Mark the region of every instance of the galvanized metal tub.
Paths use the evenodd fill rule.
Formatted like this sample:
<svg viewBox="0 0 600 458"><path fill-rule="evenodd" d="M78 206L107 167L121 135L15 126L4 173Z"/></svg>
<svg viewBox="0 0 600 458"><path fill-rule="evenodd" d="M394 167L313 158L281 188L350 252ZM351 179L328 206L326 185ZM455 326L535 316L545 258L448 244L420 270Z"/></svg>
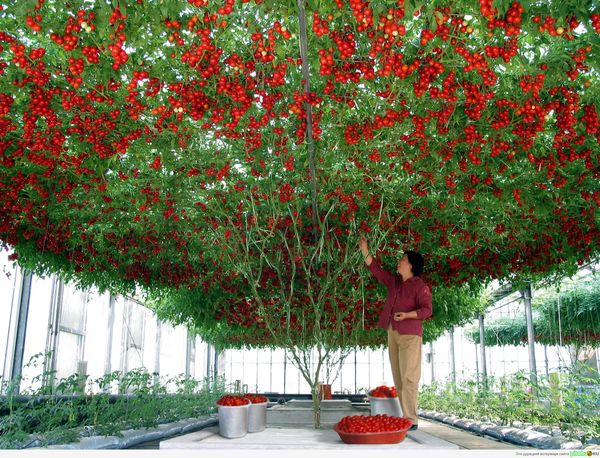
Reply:
<svg viewBox="0 0 600 458"><path fill-rule="evenodd" d="M402 412L398 397L390 398L373 397L369 395L370 411L372 415L384 414L392 416L402 417Z"/></svg>
<svg viewBox="0 0 600 458"><path fill-rule="evenodd" d="M267 407L268 401L263 403L250 403L248 411L248 432L252 433L261 431L265 430L267 421Z"/></svg>
<svg viewBox="0 0 600 458"><path fill-rule="evenodd" d="M248 431L248 420L249 404L239 406L224 406L218 405L219 429L219 434L226 438L239 438L245 436Z"/></svg>

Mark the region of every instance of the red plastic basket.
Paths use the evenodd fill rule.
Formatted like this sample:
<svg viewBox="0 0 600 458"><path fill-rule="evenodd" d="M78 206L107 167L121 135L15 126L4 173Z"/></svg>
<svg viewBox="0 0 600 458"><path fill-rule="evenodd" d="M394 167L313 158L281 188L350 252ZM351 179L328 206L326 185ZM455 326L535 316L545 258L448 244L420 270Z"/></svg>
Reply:
<svg viewBox="0 0 600 458"><path fill-rule="evenodd" d="M332 429L337 432L343 442L349 444L394 444L402 442L407 435L408 428L396 431L375 432L369 433L352 433L340 431L337 424Z"/></svg>

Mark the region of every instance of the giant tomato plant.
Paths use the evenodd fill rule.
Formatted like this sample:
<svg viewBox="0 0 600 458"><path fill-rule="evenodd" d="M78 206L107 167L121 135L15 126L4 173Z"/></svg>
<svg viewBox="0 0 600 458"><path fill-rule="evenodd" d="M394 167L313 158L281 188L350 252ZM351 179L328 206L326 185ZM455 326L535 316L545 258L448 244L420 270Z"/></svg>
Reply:
<svg viewBox="0 0 600 458"><path fill-rule="evenodd" d="M167 315L223 336L259 344L288 342L305 345L329 339L336 346L369 342L382 294L366 275L356 248L358 232L366 232L381 256L395 257L401 249L414 248L427 254L427 280L440 288L515 276L540 277L567 271L599 254L598 207L600 203L598 92L600 11L594 1L431 1L416 8L413 1L332 0L295 5L267 0L201 0L114 2L27 0L0 6L0 241L14 249L14 258L37 271L60 271L85 283L114 288L143 286L171 297ZM447 313L434 315L450 325L457 321ZM182 290L197 303L180 302Z"/></svg>

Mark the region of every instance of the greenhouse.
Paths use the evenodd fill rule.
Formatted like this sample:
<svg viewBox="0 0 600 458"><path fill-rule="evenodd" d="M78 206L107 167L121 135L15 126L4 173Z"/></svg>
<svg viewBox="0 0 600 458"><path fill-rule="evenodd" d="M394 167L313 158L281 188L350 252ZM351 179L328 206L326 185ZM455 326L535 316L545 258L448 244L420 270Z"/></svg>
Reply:
<svg viewBox="0 0 600 458"><path fill-rule="evenodd" d="M37 451L125 449L280 453L282 449L337 453L490 450L522 454L554 449L593 456L600 450L600 6L592 0L431 0L172 0L21 0L0 5L0 449Z"/></svg>

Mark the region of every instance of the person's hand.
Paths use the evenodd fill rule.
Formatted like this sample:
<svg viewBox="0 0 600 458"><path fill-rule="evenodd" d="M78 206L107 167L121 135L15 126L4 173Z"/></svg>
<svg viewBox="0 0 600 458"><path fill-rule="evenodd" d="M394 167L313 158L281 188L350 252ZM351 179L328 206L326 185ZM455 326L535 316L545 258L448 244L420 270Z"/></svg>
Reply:
<svg viewBox="0 0 600 458"><path fill-rule="evenodd" d="M359 242L359 247L362 253L365 258L369 256L369 251L368 242L365 236L361 234Z"/></svg>
<svg viewBox="0 0 600 458"><path fill-rule="evenodd" d="M394 320L397 321L402 321L406 319L407 317L407 313L405 312L397 312L395 313L394 314Z"/></svg>

